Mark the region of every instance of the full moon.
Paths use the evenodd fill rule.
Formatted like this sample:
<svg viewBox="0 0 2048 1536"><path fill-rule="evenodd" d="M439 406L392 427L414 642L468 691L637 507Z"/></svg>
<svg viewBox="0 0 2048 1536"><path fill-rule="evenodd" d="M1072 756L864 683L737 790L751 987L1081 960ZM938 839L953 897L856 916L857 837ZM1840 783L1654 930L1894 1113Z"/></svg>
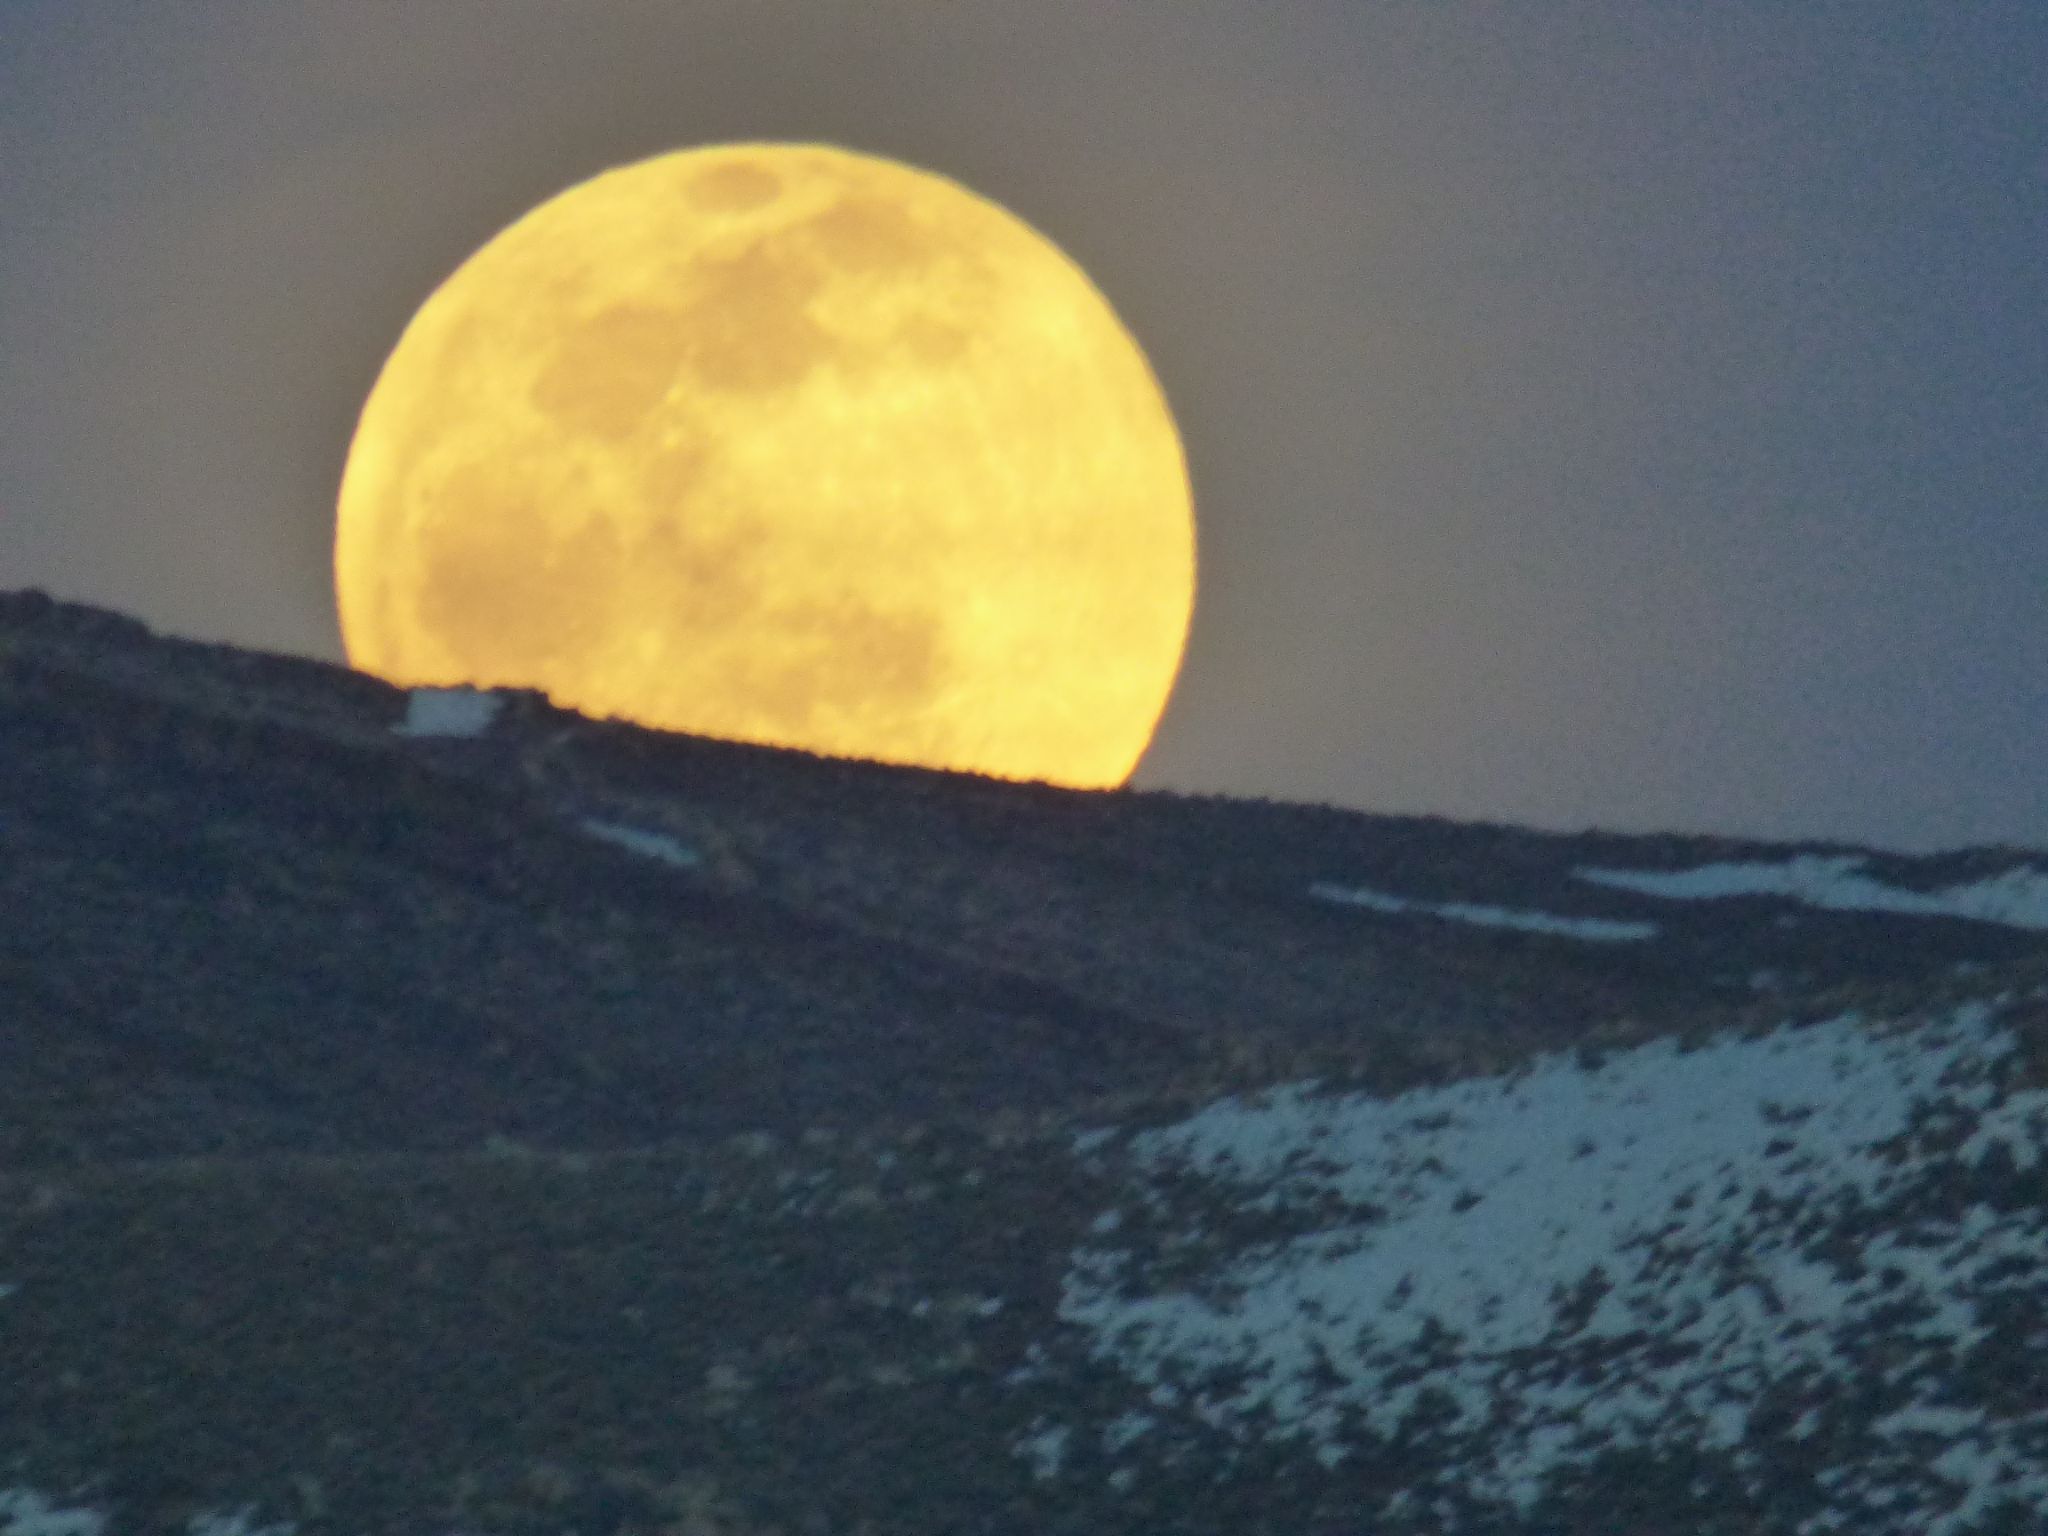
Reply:
<svg viewBox="0 0 2048 1536"><path fill-rule="evenodd" d="M1014 215L945 178L879 158L818 145L738 144L680 151L604 173L545 202L484 245L433 293L405 329L363 408L340 488L334 569L343 639L352 664L404 685L528 686L583 712L667 729L857 757L1099 788L1124 782L1149 742L1180 664L1195 592L1193 511L1182 447L1163 394L1140 348L1080 267Z"/></svg>

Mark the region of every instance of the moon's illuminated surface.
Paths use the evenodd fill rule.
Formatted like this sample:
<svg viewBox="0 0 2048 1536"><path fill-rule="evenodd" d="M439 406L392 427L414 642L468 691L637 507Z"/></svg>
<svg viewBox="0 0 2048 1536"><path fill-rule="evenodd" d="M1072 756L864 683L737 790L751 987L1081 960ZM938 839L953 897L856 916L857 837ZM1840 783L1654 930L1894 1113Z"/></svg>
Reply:
<svg viewBox="0 0 2048 1536"><path fill-rule="evenodd" d="M749 144L681 151L603 174L544 203L481 248L432 295L405 330L363 409L340 494L335 571L344 641L352 663L401 683L534 686L574 708L672 729L831 753L1091 786L1123 782L1151 737L1183 652L1195 585L1192 509L1180 441L1145 356L1081 270L1014 215L940 177L831 147Z"/></svg>

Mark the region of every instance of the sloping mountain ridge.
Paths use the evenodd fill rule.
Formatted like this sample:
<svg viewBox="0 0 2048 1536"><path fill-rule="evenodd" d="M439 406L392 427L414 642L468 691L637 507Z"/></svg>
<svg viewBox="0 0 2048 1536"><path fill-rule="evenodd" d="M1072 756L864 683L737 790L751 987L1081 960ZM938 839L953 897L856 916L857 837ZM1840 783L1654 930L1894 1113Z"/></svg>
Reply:
<svg viewBox="0 0 2048 1536"><path fill-rule="evenodd" d="M154 638L130 622L30 596L0 599L0 831L8 924L0 965L0 1469L0 1531L286 1523L308 1530L1615 1530L1757 1531L2017 1529L2048 1496L2040 1146L2048 943L2026 904L2040 857L1996 848L1931 859L1698 838L1578 837L1153 794L1080 794L655 735L504 697L475 734L407 732L408 696L340 669ZM1605 1170L1594 1190L1548 1175L1492 1207L1563 1205L1550 1228L1489 1227L1485 1124L1518 1116L1516 1082L1669 1106L1707 1084L1655 1064L1680 1039L1695 1069L1735 1041L1779 1064L1889 1040L1893 1067L1784 1075L1789 1103L1731 1102L1710 1181L1638 1150L1616 1163L1528 1132L1526 1165ZM1899 905L2016 892L2009 922L1854 908L1784 894L1678 901L1588 875L1796 867L1801 858L1846 864ZM1343 1253L1395 1253L1440 1300L1433 1329L1389 1325L1405 1300ZM1774 1293L1792 1348L1747 1313L1723 1319L1679 1282L1709 1274L1737 1297ZM1851 1273L1905 1242L1924 1262L1874 1299ZM1393 1232L1479 1256L1462 1281L1429 1272ZM1606 1421L1560 1384L1577 1374L1635 1410ZM1745 1257L1795 1248L1804 1301ZM1903 1171L1884 1189L1838 1176L1875 1157ZM1792 1185L1741 1173L1792 1160ZM1782 1127L1837 1126L1813 1147Z"/></svg>
<svg viewBox="0 0 2048 1536"><path fill-rule="evenodd" d="M0 938L0 970L17 1000L16 1070L50 1077L36 1113L0 1130L8 1161L236 1150L470 1145L495 1132L561 1145L1053 1107L1246 1065L1365 1056L1386 1072L1427 1072L1611 1033L1706 1025L1845 983L1913 985L1958 963L1996 963L2039 947L2027 929L1812 909L1779 900L1668 904L1570 879L1574 866L1694 864L1788 851L1709 839L1568 838L1434 821L1149 794L1090 794L810 757L589 722L518 695L480 739L405 737L403 693L339 668L153 638L132 622L25 596L0 607L6 903L21 916ZM1606 946L1316 899L1317 887L1361 879L1421 901L1481 901L1657 924L1654 943ZM2018 854L1989 849L1942 862L1881 861L1879 874L1939 885L2017 863ZM679 869L589 834L588 822L672 838L700 858Z"/></svg>

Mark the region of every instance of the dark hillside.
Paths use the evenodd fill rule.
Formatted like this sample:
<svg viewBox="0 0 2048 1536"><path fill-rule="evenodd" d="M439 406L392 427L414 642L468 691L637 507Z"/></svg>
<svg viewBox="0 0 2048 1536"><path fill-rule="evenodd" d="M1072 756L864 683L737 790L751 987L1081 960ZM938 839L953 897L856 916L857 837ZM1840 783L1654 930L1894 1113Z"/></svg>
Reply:
<svg viewBox="0 0 2048 1536"><path fill-rule="evenodd" d="M0 605L0 1536L1037 1536L1069 1534L1473 1536L2013 1536L2048 1506L2048 855L1986 848L1919 860L1842 848L1522 829L1153 793L1080 793L664 735L557 711L535 695L415 696L334 667L158 638L128 621L27 594Z"/></svg>
<svg viewBox="0 0 2048 1536"><path fill-rule="evenodd" d="M1330 1061L1425 1073L1753 1006L1752 975L1912 979L2026 952L2027 936L1987 926L1824 914L1785 924L1775 902L1658 912L1658 943L1623 947L1362 911L1310 898L1314 882L1362 880L1417 898L1480 900L1635 917L1648 903L1563 878L1574 863L1727 857L1743 844L1545 835L1285 805L1072 791L832 760L589 722L515 695L483 739L404 738L402 692L334 667L154 638L131 622L28 595L0 601L0 900L16 917L0 933L24 1101L0 1125L0 1157L18 1162L273 1147L463 1146L495 1133L567 1147L835 1123L1043 1111L1174 1082ZM682 870L588 835L591 816L672 838L700 859Z"/></svg>

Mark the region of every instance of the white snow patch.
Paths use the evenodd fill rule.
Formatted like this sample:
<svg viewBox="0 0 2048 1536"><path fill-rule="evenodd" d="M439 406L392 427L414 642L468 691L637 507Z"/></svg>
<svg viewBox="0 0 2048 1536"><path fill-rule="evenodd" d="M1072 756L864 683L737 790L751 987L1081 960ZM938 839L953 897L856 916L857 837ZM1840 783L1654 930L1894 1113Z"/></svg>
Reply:
<svg viewBox="0 0 2048 1536"><path fill-rule="evenodd" d="M1655 923L1569 917L1533 910L1457 902L1437 903L1398 897L1363 887L1341 886L1328 882L1315 882L1309 892L1316 899L1387 913L1415 912L1476 925L1562 936L1596 942L1621 942L1653 938L1658 930Z"/></svg>
<svg viewBox="0 0 2048 1536"><path fill-rule="evenodd" d="M579 824L588 835L639 855L681 868L697 868L702 858L696 851L669 834L645 830L627 824L593 818L583 818Z"/></svg>
<svg viewBox="0 0 2048 1536"><path fill-rule="evenodd" d="M1060 1425L1045 1425L1042 1420L1033 1433L1018 1440L1012 1448L1029 1463L1035 1478L1042 1481L1057 1477L1062 1467L1070 1436L1070 1429Z"/></svg>
<svg viewBox="0 0 2048 1536"><path fill-rule="evenodd" d="M1925 894L1887 885L1860 872L1868 859L1852 855L1800 855L1781 862L1718 863L1670 872L1583 867L1573 873L1583 881L1668 899L1707 899L1761 895L1783 896L1817 908L1966 918L2024 928L2048 930L2048 873L2025 863L1977 881Z"/></svg>
<svg viewBox="0 0 2048 1536"><path fill-rule="evenodd" d="M39 1493L24 1489L0 1490L0 1536L101 1536L110 1523L107 1515L83 1506L61 1507ZM298 1527L291 1523L258 1524L247 1509L230 1513L198 1512L186 1521L187 1536L292 1536Z"/></svg>
<svg viewBox="0 0 2048 1536"><path fill-rule="evenodd" d="M393 728L395 735L414 737L473 738L486 732L503 706L503 698L496 691L459 687L421 687L409 690L405 720Z"/></svg>
<svg viewBox="0 0 2048 1536"><path fill-rule="evenodd" d="M1418 1409L1435 1412L1436 1462L1472 1490L1528 1508L1552 1473L1611 1449L1684 1446L1729 1452L1744 1469L1750 1409L1773 1387L1822 1397L1849 1372L1856 1338L1881 1327L1900 1348L1890 1376L1910 1405L1875 1430L1898 1457L1842 1468L1842 1501L1857 1528L1945 1536L1996 1493L2048 1490L2047 1411L1984 1420L1941 1470L1952 1496L1935 1506L1914 1472L1929 1411L1971 1411L1946 1366L1986 1334L1975 1303L2048 1264L2044 1213L1969 1206L1959 1220L1842 1221L1904 1197L1919 1166L1896 1145L1922 1113L1975 1115L1974 1143L2037 1144L2048 1130L2048 1092L1997 1093L1989 1069L2014 1043L1977 1004L1925 1029L1877 1034L1852 1017L1684 1051L1660 1041L1581 1069L1569 1055L1540 1058L1524 1073L1381 1098L1317 1094L1312 1083L1215 1103L1181 1123L1133 1135L1126 1144L1137 1195L1170 1230L1144 1244L1132 1224L1098 1229L1073 1256L1060 1311L1161 1408L1179 1406L1241 1441L1263 1433L1303 1441L1324 1459L1344 1454L1359 1425L1388 1438ZM1191 1222L1212 1209L1300 1212L1308 1235L1229 1248ZM1169 1256L1176 1284L1147 1284L1150 1259ZM1203 1243L1215 1250L1205 1269L1189 1269Z"/></svg>
<svg viewBox="0 0 2048 1536"><path fill-rule="evenodd" d="M0 1536L99 1536L108 1523L105 1515L84 1507L60 1508L36 1492L22 1489L0 1489Z"/></svg>

